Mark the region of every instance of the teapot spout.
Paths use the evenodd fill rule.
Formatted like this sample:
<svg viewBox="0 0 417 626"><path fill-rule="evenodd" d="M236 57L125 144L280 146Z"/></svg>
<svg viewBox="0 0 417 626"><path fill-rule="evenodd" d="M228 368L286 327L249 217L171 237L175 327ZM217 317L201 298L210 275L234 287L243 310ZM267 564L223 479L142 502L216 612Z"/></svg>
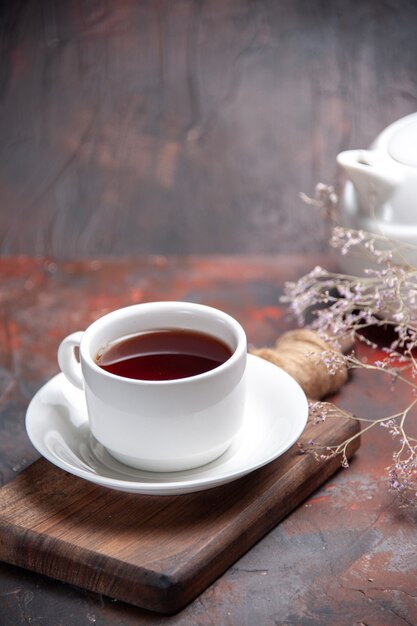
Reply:
<svg viewBox="0 0 417 626"><path fill-rule="evenodd" d="M397 188L403 181L403 174L399 166L386 158L378 152L373 150L350 150L340 153L337 157L337 161L353 184L359 200L358 205L362 213L388 221L392 219L390 207L387 203Z"/></svg>

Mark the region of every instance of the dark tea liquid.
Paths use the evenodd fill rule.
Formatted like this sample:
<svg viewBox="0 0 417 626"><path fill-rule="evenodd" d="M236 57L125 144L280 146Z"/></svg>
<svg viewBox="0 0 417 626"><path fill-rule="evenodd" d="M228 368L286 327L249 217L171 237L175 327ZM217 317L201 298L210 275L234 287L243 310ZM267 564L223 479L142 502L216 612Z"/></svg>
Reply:
<svg viewBox="0 0 417 626"><path fill-rule="evenodd" d="M180 379L197 375L211 370L219 366L231 357L232 351L225 343L209 335L193 331L178 329L164 329L137 334L123 338L109 345L96 359L97 364L105 370L120 376L133 379L155 381Z"/></svg>

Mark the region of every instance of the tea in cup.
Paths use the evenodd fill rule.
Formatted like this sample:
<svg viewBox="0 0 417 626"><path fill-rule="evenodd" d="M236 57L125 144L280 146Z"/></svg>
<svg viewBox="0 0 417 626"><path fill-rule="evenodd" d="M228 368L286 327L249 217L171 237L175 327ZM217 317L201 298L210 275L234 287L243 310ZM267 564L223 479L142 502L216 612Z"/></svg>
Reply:
<svg viewBox="0 0 417 626"><path fill-rule="evenodd" d="M215 308L187 302L154 302L125 307L105 315L94 322L85 331L71 334L62 341L58 350L58 362L63 373L76 387L84 389L91 432L113 457L122 463L143 470L165 472L185 470L209 463L224 453L240 430L244 415L247 344L244 329L234 318ZM79 348L79 361L76 357L75 348Z"/></svg>

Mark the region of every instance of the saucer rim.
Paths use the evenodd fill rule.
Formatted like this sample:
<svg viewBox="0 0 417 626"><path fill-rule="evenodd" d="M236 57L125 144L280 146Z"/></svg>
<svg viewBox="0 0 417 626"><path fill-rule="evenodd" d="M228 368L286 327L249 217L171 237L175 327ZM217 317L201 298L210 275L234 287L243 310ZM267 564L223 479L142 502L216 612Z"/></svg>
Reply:
<svg viewBox="0 0 417 626"><path fill-rule="evenodd" d="M88 471L74 466L52 453L34 432L33 425L36 421L36 412L35 408L40 399L40 394L45 392L45 388L59 383L59 379L64 379L64 374L61 372L49 379L37 392L33 397L28 406L25 419L26 431L32 444L39 453L50 462L64 471L83 479L103 487L135 494L150 495L177 495L201 491L234 481L268 464L283 455L299 438L306 426L308 417L308 401L304 392L295 379L281 368L255 355L248 354L248 371L257 367L269 368L273 374L284 379L293 386L293 392L298 394L298 402L303 402L303 415L297 413L297 422L286 440L281 440L272 454L266 456L254 464L244 464L239 468L231 472L222 471L221 464L218 468L219 473L214 476L199 477L198 471L202 468L195 468L186 472L195 472L195 475L181 479L177 481L144 482L140 480L128 480L109 477L101 473L95 473L93 467ZM137 471L155 478L159 473L142 470ZM177 472L164 472L163 475L172 475ZM84 420L80 424L89 422L86 415ZM90 437L88 437L88 445L91 449ZM105 450L101 443L96 443Z"/></svg>

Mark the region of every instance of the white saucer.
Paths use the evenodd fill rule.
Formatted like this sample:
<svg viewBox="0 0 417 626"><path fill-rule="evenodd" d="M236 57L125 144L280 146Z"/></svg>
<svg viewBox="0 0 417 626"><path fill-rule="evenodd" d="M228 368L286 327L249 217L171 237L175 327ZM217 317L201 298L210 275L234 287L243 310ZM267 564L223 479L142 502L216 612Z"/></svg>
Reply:
<svg viewBox="0 0 417 626"><path fill-rule="evenodd" d="M74 388L61 373L54 377L39 390L30 403L26 416L26 429L32 444L46 459L69 473L106 487L133 493L155 495L177 495L208 489L234 480L272 461L289 449L298 439L305 427L308 414L308 404L304 393L296 381L281 369L256 356L248 355L248 385L244 424L239 434L226 452L219 459L196 469L178 472L162 473L143 471L128 467L114 460L92 435L89 429L83 393Z"/></svg>

